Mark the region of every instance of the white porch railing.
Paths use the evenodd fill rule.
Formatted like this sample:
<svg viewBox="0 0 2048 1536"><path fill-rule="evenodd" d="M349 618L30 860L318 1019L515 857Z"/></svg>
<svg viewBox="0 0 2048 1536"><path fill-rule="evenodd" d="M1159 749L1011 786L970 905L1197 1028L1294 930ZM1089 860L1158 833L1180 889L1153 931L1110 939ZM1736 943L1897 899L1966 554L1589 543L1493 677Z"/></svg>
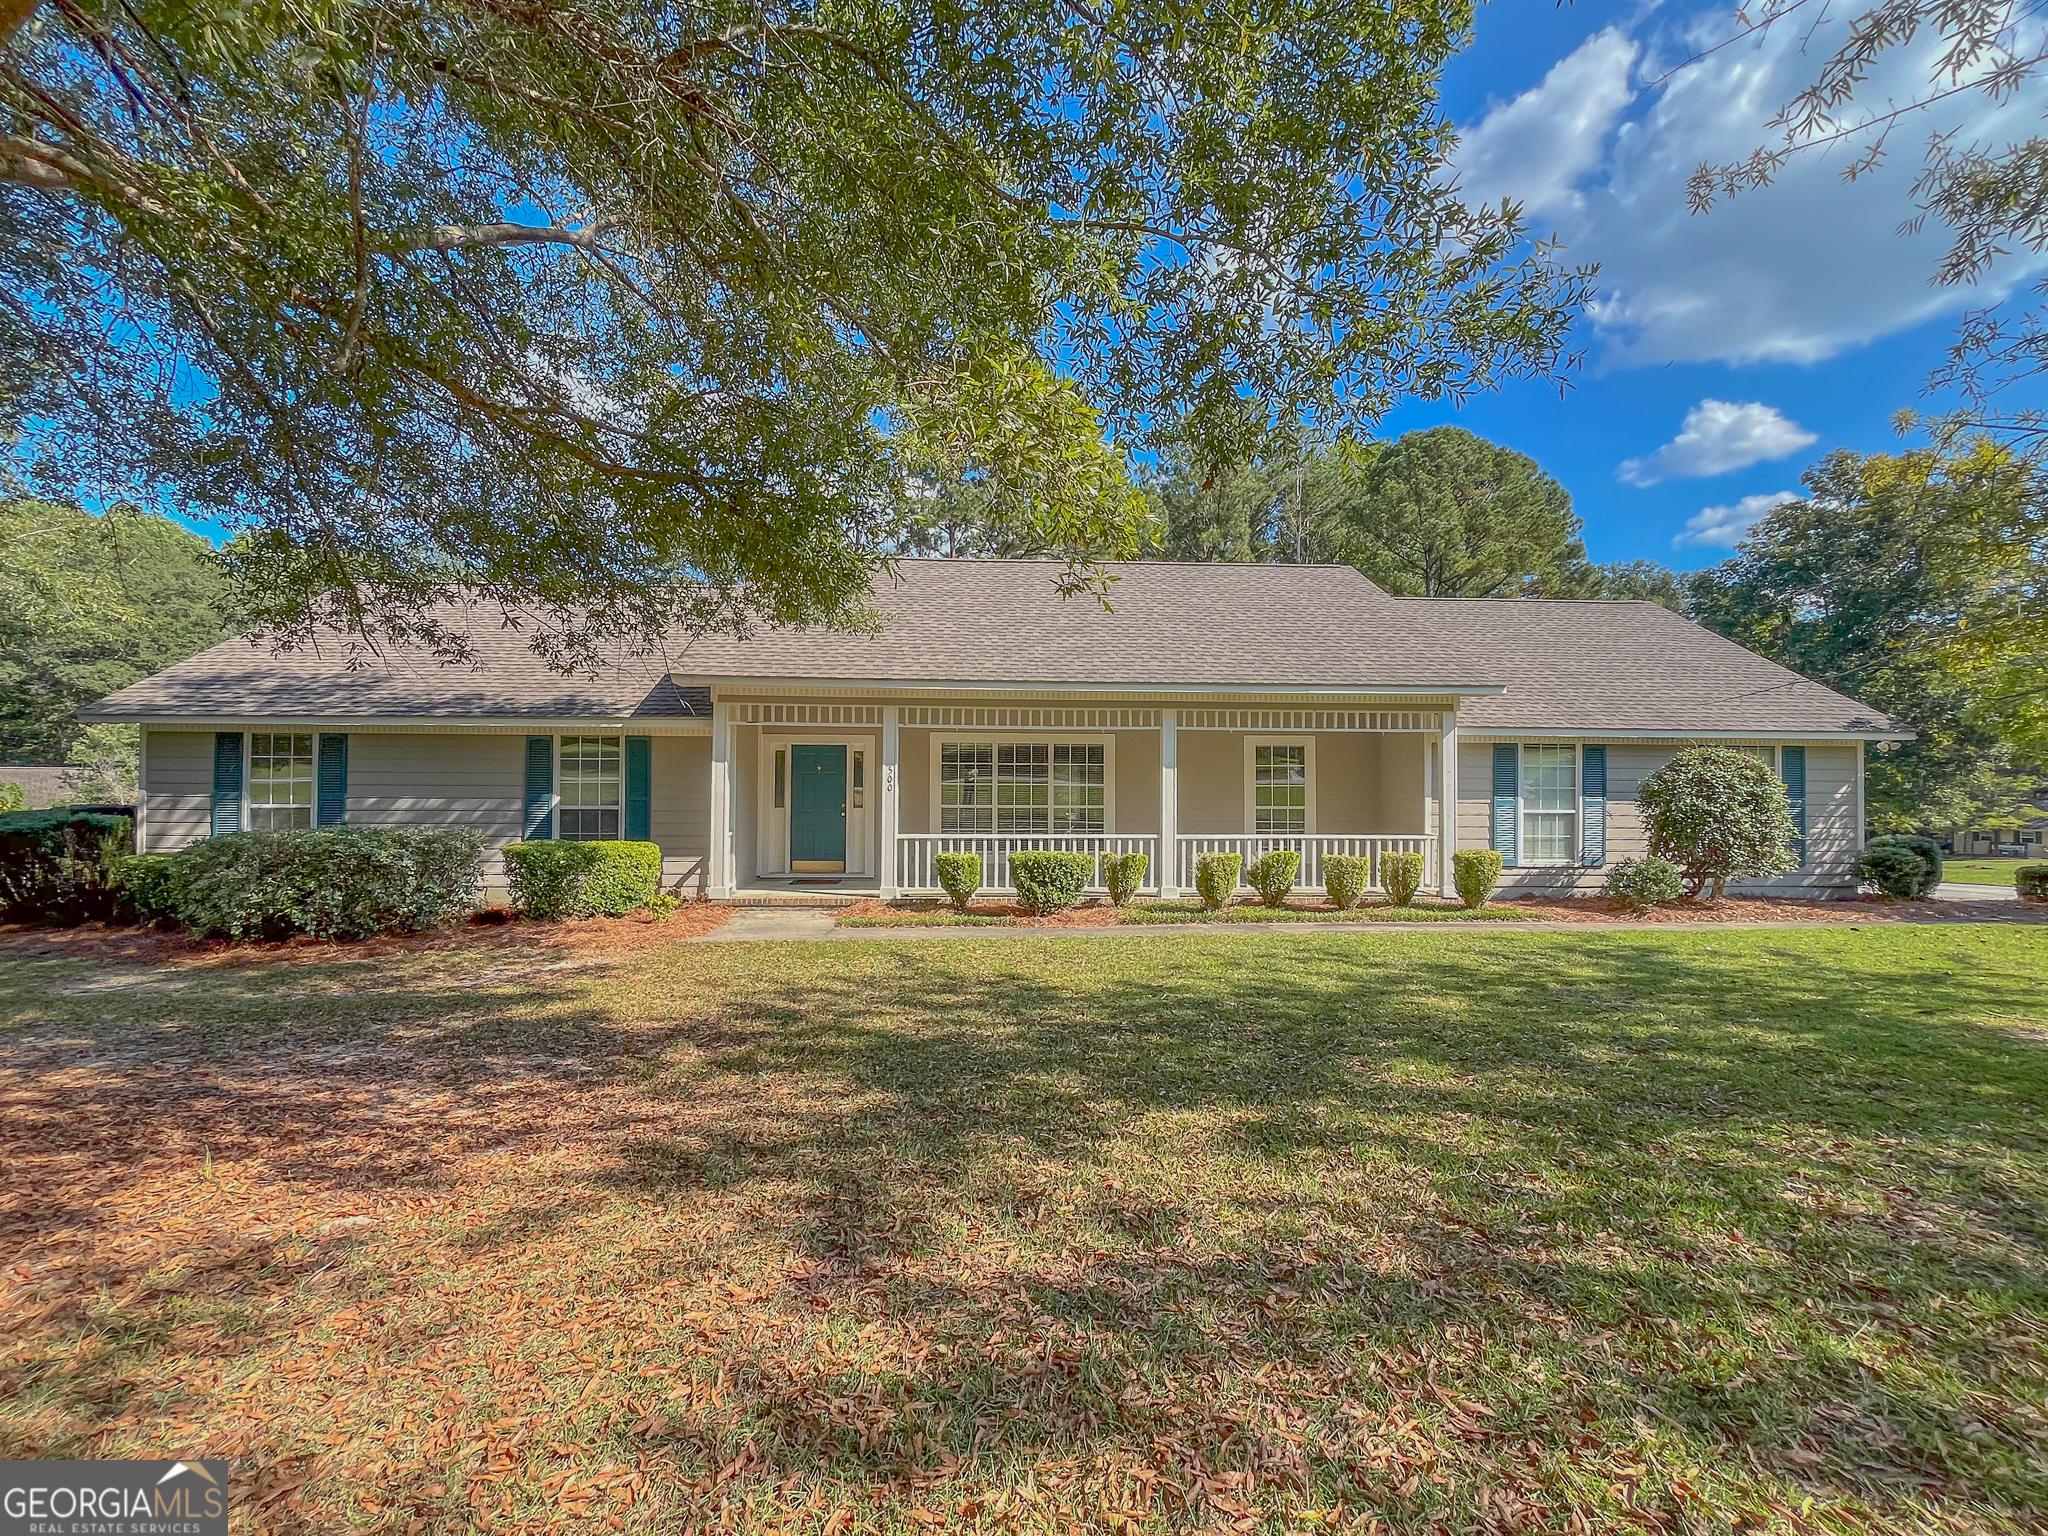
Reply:
<svg viewBox="0 0 2048 1536"><path fill-rule="evenodd" d="M1424 888L1432 887L1436 880L1436 839L1424 836L1352 835L1197 835L1177 837L1177 884L1186 893L1194 890L1197 858L1208 853L1239 853L1247 867L1272 849L1292 849L1302 856L1296 888L1314 891L1323 890L1323 860L1331 856L1362 856L1370 859L1369 889L1382 889L1380 857L1391 852L1424 854Z"/></svg>
<svg viewBox="0 0 2048 1536"><path fill-rule="evenodd" d="M1011 890L1009 859L1014 852L1038 850L1084 853L1088 855L1143 853L1150 859L1144 888L1158 889L1158 839L1157 835L928 833L924 834L899 834L895 854L897 885L904 892L939 891L935 859L939 853L968 853L980 855L982 863L982 890ZM1100 892L1099 865L1087 889Z"/></svg>

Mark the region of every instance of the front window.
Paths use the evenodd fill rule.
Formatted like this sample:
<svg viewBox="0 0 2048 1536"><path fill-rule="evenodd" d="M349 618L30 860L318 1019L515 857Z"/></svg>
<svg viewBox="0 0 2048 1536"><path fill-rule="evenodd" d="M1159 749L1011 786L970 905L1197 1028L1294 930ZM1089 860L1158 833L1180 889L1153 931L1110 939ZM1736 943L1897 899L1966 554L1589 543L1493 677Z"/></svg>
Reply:
<svg viewBox="0 0 2048 1536"><path fill-rule="evenodd" d="M1100 743L947 743L940 750L940 831L947 832L1044 833L1099 833L1106 830L1106 749Z"/></svg>
<svg viewBox="0 0 2048 1536"><path fill-rule="evenodd" d="M621 777L621 738L617 736L564 736L561 740L561 794L557 835L564 840L617 840L620 835Z"/></svg>
<svg viewBox="0 0 2048 1536"><path fill-rule="evenodd" d="M1307 830L1308 749L1305 743L1261 744L1253 748L1254 832L1262 834L1304 834Z"/></svg>
<svg viewBox="0 0 2048 1536"><path fill-rule="evenodd" d="M312 734L255 732L250 735L250 756L248 780L249 824L254 831L312 827L313 823L314 785L314 751Z"/></svg>
<svg viewBox="0 0 2048 1536"><path fill-rule="evenodd" d="M1523 849L1526 860L1532 863L1569 863L1575 861L1578 846L1577 831L1578 810L1577 749L1572 746L1525 746L1522 750Z"/></svg>

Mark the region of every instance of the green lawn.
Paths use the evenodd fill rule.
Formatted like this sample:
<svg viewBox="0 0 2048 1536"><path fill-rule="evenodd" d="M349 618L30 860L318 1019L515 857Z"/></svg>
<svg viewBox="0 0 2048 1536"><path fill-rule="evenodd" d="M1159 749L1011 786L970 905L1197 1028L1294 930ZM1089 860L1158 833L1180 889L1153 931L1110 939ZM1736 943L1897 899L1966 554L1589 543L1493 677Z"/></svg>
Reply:
<svg viewBox="0 0 2048 1536"><path fill-rule="evenodd" d="M1961 883L1998 885L2011 889L2014 883L2014 873L2017 869L2048 863L2048 855L2032 859L1944 859L1943 880Z"/></svg>
<svg viewBox="0 0 2048 1536"><path fill-rule="evenodd" d="M174 968L0 952L0 1457L234 1456L239 1530L302 1532L617 1529L831 1532L1198 1530L2040 1532L2048 1514L2048 933L1977 926L1724 932L1136 933L978 943L683 945L616 955L484 950Z"/></svg>

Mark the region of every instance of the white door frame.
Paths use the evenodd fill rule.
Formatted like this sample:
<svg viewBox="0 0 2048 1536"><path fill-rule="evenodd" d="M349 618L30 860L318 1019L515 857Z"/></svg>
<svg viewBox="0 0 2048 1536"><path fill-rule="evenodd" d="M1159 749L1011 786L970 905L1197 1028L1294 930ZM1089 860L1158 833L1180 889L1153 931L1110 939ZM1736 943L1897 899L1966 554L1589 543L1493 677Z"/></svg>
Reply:
<svg viewBox="0 0 2048 1536"><path fill-rule="evenodd" d="M757 869L762 876L789 877L789 795L786 764L784 806L774 805L774 759L777 751L787 752L795 746L839 746L847 748L846 877L879 877L880 774L879 733L781 728L760 734L757 756ZM856 752L864 753L862 803L856 806L852 755Z"/></svg>

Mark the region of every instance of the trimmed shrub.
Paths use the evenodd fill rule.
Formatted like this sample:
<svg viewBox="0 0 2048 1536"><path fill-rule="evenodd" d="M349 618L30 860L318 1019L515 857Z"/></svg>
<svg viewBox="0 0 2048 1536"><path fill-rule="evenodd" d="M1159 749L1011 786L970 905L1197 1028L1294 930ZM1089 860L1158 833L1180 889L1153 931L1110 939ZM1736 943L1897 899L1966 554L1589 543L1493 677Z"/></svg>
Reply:
<svg viewBox="0 0 2048 1536"><path fill-rule="evenodd" d="M1475 910L1484 906L1496 889L1503 867L1503 858L1499 851L1490 849L1458 850L1453 856L1454 887L1466 907Z"/></svg>
<svg viewBox="0 0 2048 1536"><path fill-rule="evenodd" d="M1937 841L1925 836L1910 834L1890 834L1875 838L1865 845L1865 853L1877 848L1897 848L1907 850L1922 862L1923 873L1916 889L1909 892L1897 893L1887 890L1885 894L1904 894L1909 900L1929 896L1941 882L1944 866L1942 849Z"/></svg>
<svg viewBox="0 0 2048 1536"><path fill-rule="evenodd" d="M1196 890L1204 906L1211 910L1219 910L1227 904L1237 888L1242 864L1242 856L1236 853L1208 853L1197 856L1195 875Z"/></svg>
<svg viewBox="0 0 2048 1536"><path fill-rule="evenodd" d="M1880 894L1897 899L1918 899L1925 894L1926 864L1914 850L1893 845L1872 843L1860 854L1852 868L1860 881L1876 886Z"/></svg>
<svg viewBox="0 0 2048 1536"><path fill-rule="evenodd" d="M646 903L646 910L657 923L671 921L684 904L683 898L671 892L659 892Z"/></svg>
<svg viewBox="0 0 2048 1536"><path fill-rule="evenodd" d="M1324 859L1323 868L1325 891L1335 906L1343 910L1355 908L1370 885L1370 860L1367 856L1333 855Z"/></svg>
<svg viewBox="0 0 2048 1536"><path fill-rule="evenodd" d="M132 851L133 825L130 816L74 807L0 814L0 915L12 920L71 923L109 918L115 910L118 865Z"/></svg>
<svg viewBox="0 0 2048 1536"><path fill-rule="evenodd" d="M660 890L661 851L654 842L601 840L586 841L548 840L509 844L503 849L513 903L531 917L546 920L600 916L618 917L647 905Z"/></svg>
<svg viewBox="0 0 2048 1536"><path fill-rule="evenodd" d="M1608 873L1602 890L1605 896L1633 910L1642 911L1659 904L1677 900L1684 892L1683 874L1676 865L1661 857L1650 856L1618 862Z"/></svg>
<svg viewBox="0 0 2048 1536"><path fill-rule="evenodd" d="M936 873L940 884L959 912L967 912L972 896L979 890L982 880L982 864L980 856L974 853L942 852L935 856Z"/></svg>
<svg viewBox="0 0 2048 1536"><path fill-rule="evenodd" d="M1300 854L1294 850L1272 849L1252 864L1245 872L1245 880L1255 891L1264 906L1275 908L1283 906L1298 877L1301 860Z"/></svg>
<svg viewBox="0 0 2048 1536"><path fill-rule="evenodd" d="M1119 907L1127 906L1142 885L1149 867L1149 856L1142 852L1132 852L1120 855L1105 853L1099 857L1100 880L1107 890L1112 904Z"/></svg>
<svg viewBox="0 0 2048 1536"><path fill-rule="evenodd" d="M1381 884L1395 907L1406 907L1411 905L1420 888L1425 870L1425 855L1417 852L1386 852L1380 856Z"/></svg>
<svg viewBox="0 0 2048 1536"><path fill-rule="evenodd" d="M1080 898L1094 872L1095 860L1088 854L1040 850L1014 852L1009 859L1012 886L1016 889L1019 905L1028 913L1040 915L1072 907Z"/></svg>
<svg viewBox="0 0 2048 1536"><path fill-rule="evenodd" d="M166 924L176 921L176 860L174 856L137 854L121 860L116 874L117 904L142 925Z"/></svg>
<svg viewBox="0 0 2048 1536"><path fill-rule="evenodd" d="M477 907L481 893L484 838L473 829L328 828L244 832L210 839L176 854L168 879L172 914L186 927L203 936L282 939L298 933L325 939L355 940L390 931L414 932L467 915ZM156 876L144 874L145 889Z"/></svg>
<svg viewBox="0 0 2048 1536"><path fill-rule="evenodd" d="M1639 783L1637 796L1649 853L1675 863L1683 872L1689 897L1698 898L1705 891L1717 902L1728 880L1766 876L1798 867L1793 847L1797 837L1785 789L1769 766L1756 756L1729 748L1695 747L1682 750Z"/></svg>
<svg viewBox="0 0 2048 1536"><path fill-rule="evenodd" d="M2019 868L2015 873L2015 888L2018 895L2026 899L2036 901L2048 901L2048 865L2036 865Z"/></svg>

